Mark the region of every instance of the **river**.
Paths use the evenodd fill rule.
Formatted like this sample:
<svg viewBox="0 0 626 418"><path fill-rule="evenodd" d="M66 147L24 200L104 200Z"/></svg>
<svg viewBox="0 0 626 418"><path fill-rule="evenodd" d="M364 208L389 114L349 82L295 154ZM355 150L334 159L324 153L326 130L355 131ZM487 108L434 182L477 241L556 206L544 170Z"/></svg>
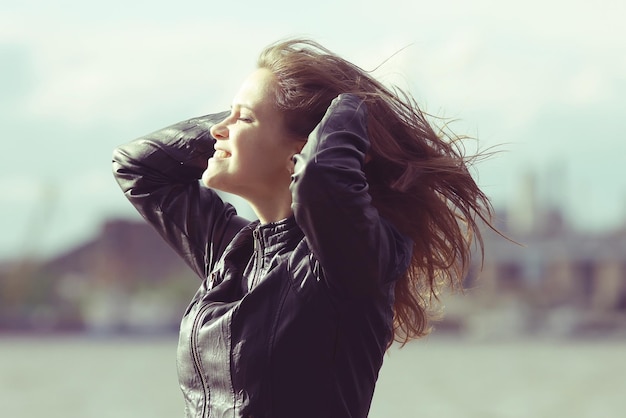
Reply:
<svg viewBox="0 0 626 418"><path fill-rule="evenodd" d="M428 338L410 344L402 349L392 348L386 357L374 398L370 418L408 417L425 418L560 418L608 418L625 416L626 406L626 341L580 342L546 341L484 342L455 339ZM175 362L175 338L118 338L54 337L44 338L0 336L0 416L15 418L45 417L50 418L170 418L183 416L182 398L177 385Z"/></svg>

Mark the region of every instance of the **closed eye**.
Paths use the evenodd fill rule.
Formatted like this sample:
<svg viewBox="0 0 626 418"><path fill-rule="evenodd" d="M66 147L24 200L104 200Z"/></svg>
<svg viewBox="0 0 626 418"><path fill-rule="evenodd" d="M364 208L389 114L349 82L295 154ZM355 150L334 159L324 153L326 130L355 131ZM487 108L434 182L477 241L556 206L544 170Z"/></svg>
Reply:
<svg viewBox="0 0 626 418"><path fill-rule="evenodd" d="M246 123L252 123L255 121L254 114L251 108L248 106L240 104L232 104L231 107L231 113L233 117L236 117L236 120Z"/></svg>

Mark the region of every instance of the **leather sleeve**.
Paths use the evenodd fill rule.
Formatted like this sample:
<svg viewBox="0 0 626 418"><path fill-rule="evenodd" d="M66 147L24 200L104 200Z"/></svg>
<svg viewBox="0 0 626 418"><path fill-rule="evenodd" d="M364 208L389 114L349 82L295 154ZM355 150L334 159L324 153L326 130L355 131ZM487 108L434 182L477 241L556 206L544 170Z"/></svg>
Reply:
<svg viewBox="0 0 626 418"><path fill-rule="evenodd" d="M363 166L369 146L366 105L356 95L342 94L333 101L321 122L311 134L301 153L295 156L296 164L291 186L293 201L292 207L298 224L304 232L314 256L320 261L325 279L331 283L359 293L372 291L382 283L394 280L407 269L410 258L411 241L399 233L391 224L380 217L378 211L373 207Z"/></svg>
<svg viewBox="0 0 626 418"><path fill-rule="evenodd" d="M224 203L214 191L203 186L199 180L213 152L214 141L209 132L210 127L228 116L228 111L184 121L147 135L117 148L113 153L113 174L125 195L138 211L159 233L203 280L211 270L232 238L248 221L236 215L236 211L231 205Z"/></svg>

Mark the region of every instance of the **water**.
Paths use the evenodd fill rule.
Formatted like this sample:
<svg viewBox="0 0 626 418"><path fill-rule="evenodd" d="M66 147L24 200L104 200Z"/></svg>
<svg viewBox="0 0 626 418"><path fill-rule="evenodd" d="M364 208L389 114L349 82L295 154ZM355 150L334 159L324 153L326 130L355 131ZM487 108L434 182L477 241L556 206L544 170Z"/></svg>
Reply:
<svg viewBox="0 0 626 418"><path fill-rule="evenodd" d="M574 343L544 342L489 343L447 342L426 340L391 353L382 369L371 412L371 417L474 418L561 418L609 418L626 416L626 342L615 343L603 342Z"/></svg>
<svg viewBox="0 0 626 418"><path fill-rule="evenodd" d="M454 340L428 339L407 345L403 350L392 349L385 361L371 410L370 418L408 417L433 418L506 418L529 417L608 418L626 416L626 342L533 342L483 343ZM177 383L175 365L175 338L152 339L22 338L0 337L0 417L23 418L41 417L86 418L161 418L182 417L183 404Z"/></svg>

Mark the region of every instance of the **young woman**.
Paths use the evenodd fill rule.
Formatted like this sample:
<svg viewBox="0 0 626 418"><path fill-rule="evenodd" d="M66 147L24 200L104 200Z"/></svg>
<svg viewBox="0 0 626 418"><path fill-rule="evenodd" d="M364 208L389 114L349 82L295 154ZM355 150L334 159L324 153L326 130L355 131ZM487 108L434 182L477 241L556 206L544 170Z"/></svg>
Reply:
<svg viewBox="0 0 626 418"><path fill-rule="evenodd" d="M403 342L427 334L431 303L442 286L459 285L468 265L472 236L480 241L477 220L489 221L490 203L468 172L467 162L454 141L438 136L409 95L387 89L366 72L310 40L289 40L269 46L260 56L257 69L243 82L230 111L187 120L146 136L117 149L112 156L115 176L128 199L200 276L202 283L182 319L178 351L178 369L188 417L366 417L385 351L394 339ZM220 199L213 189L234 193L247 200L259 218L252 223L238 216L233 207Z"/></svg>

